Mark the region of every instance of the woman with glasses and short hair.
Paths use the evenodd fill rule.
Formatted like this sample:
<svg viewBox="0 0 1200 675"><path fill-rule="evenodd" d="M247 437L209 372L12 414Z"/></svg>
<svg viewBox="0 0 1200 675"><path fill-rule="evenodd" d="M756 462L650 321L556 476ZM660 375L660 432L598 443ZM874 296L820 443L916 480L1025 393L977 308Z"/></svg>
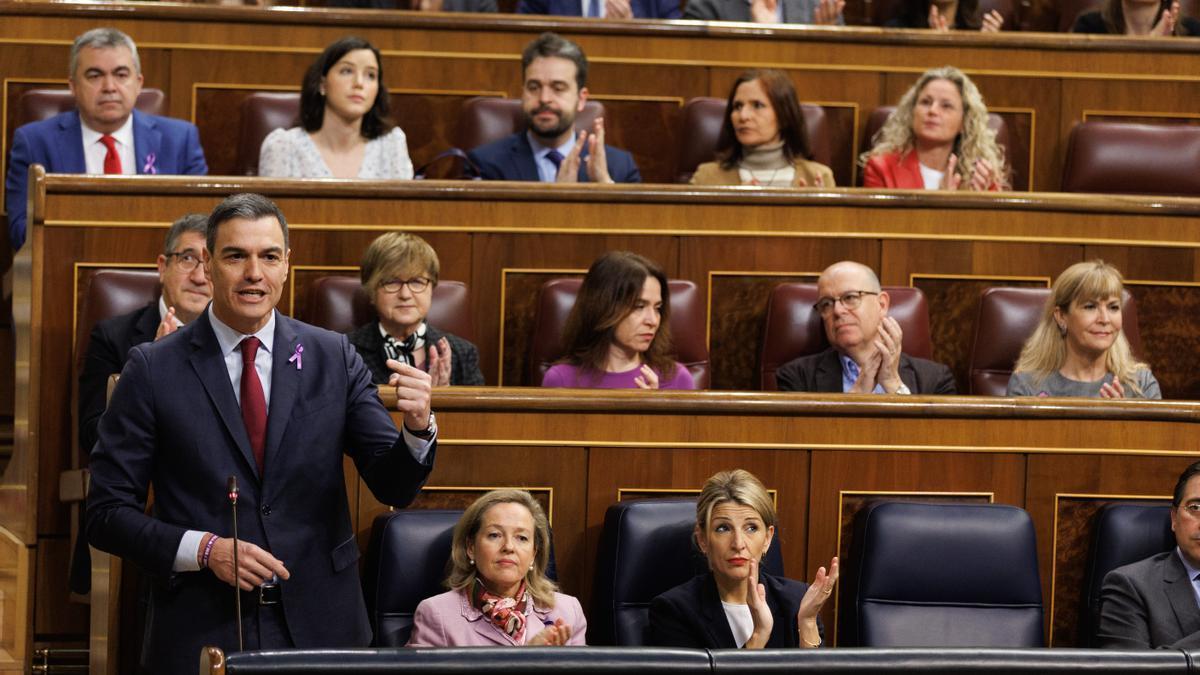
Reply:
<svg viewBox="0 0 1200 675"><path fill-rule="evenodd" d="M469 341L431 326L425 320L430 309L433 289L437 284L440 266L436 252L425 240L413 234L394 232L379 236L366 250L361 266L361 281L380 319L360 327L350 334L349 338L370 370L376 384L387 384L392 372L385 363L390 359L422 368L431 374L433 386L465 385L481 386L485 383L478 364L478 349Z"/></svg>

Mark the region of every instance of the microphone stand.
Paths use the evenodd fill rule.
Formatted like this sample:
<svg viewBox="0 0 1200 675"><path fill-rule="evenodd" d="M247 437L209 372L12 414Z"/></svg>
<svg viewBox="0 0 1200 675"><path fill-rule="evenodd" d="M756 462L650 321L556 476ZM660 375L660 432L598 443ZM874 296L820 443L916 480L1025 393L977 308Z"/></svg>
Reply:
<svg viewBox="0 0 1200 675"><path fill-rule="evenodd" d="M238 539L237 514L237 503L239 491L237 485L236 476L230 475L227 480L228 496L230 502L232 514L234 582L236 620L239 644L238 651L244 651L239 572Z"/></svg>

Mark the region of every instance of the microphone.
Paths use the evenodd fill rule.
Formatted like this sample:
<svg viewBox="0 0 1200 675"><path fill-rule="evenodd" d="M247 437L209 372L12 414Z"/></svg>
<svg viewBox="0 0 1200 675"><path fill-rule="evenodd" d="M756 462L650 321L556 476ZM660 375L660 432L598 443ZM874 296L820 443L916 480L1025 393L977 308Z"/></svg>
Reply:
<svg viewBox="0 0 1200 675"><path fill-rule="evenodd" d="M233 559L236 621L239 644L238 651L244 651L241 602L241 595L239 577L239 560L238 551L239 545L237 521L237 504L239 492L236 476L230 475L227 480L227 491L232 513Z"/></svg>

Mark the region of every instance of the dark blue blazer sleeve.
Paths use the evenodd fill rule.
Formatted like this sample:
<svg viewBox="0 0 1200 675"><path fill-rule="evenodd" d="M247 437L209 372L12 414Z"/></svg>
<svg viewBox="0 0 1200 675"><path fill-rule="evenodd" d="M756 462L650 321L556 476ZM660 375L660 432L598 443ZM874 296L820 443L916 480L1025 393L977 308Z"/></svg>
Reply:
<svg viewBox="0 0 1200 675"><path fill-rule="evenodd" d="M479 168L482 180L506 180L503 170L499 163L499 153L495 151L494 143L472 150L467 153L470 160Z"/></svg>
<svg viewBox="0 0 1200 675"><path fill-rule="evenodd" d="M634 159L630 153L610 146L606 146L606 154L610 177L617 183L641 183L642 179Z"/></svg>
<svg viewBox="0 0 1200 675"><path fill-rule="evenodd" d="M98 429L99 441L90 457L89 468L92 475L87 501L86 522L89 543L98 548L124 557L151 574L166 577L171 574L177 549L187 528L167 523L145 513L147 494L154 473L157 444L151 368L142 344L131 350L119 381Z"/></svg>
<svg viewBox="0 0 1200 675"><path fill-rule="evenodd" d="M22 247L26 237L26 210L28 171L30 165L37 162L26 128L22 127L17 129L13 137L13 142L9 160L5 185L5 202L11 246L14 253Z"/></svg>
<svg viewBox="0 0 1200 675"><path fill-rule="evenodd" d="M518 14L548 14L548 9L547 0L520 0L516 10Z"/></svg>

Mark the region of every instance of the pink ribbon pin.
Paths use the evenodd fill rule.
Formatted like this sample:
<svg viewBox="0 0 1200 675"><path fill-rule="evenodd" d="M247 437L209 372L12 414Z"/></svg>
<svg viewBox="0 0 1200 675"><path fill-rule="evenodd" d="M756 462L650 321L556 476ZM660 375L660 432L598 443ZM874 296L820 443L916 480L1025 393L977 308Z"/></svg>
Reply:
<svg viewBox="0 0 1200 675"><path fill-rule="evenodd" d="M302 344L298 344L293 354L289 359L289 363L295 362L297 370L302 370L302 354L304 349Z"/></svg>

